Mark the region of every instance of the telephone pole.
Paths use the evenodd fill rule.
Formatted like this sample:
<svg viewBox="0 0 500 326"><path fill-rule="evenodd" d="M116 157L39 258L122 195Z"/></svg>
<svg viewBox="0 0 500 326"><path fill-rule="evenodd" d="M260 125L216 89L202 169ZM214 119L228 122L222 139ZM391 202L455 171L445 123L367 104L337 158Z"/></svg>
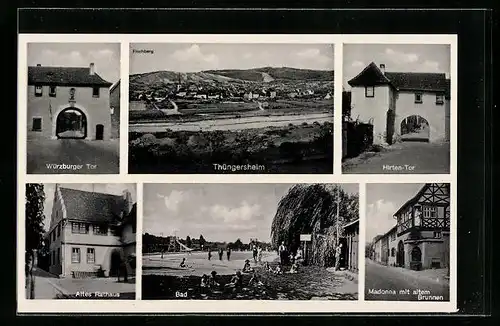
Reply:
<svg viewBox="0 0 500 326"><path fill-rule="evenodd" d="M339 236L340 232L339 213L340 199L338 186L337 185L336 192L336 235L337 239L336 240L337 246L338 246L340 242L340 238Z"/></svg>

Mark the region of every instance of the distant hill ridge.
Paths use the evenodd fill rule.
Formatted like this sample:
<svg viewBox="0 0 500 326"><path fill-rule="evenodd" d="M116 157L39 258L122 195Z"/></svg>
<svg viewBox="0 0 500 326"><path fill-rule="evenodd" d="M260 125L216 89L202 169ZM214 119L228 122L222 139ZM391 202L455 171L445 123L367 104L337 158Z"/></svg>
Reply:
<svg viewBox="0 0 500 326"><path fill-rule="evenodd" d="M305 81L333 81L334 77L333 71L302 69L286 67L261 67L263 68L210 70L198 72L181 73L170 71L158 71L146 73L130 75L130 83L146 84L167 83L174 83L183 82L202 83L206 82L211 83L215 82L228 83L261 83Z"/></svg>

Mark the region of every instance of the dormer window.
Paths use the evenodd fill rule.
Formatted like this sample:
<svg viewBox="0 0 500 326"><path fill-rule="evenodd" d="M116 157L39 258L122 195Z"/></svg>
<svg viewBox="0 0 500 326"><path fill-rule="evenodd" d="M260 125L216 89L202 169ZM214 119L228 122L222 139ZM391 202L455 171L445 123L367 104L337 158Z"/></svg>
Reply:
<svg viewBox="0 0 500 326"><path fill-rule="evenodd" d="M56 97L56 86L50 86L49 89L49 96L52 97Z"/></svg>
<svg viewBox="0 0 500 326"><path fill-rule="evenodd" d="M422 103L422 93L415 93L415 103Z"/></svg>
<svg viewBox="0 0 500 326"><path fill-rule="evenodd" d="M436 105L440 105L444 104L444 95L441 94L437 94L436 97Z"/></svg>
<svg viewBox="0 0 500 326"><path fill-rule="evenodd" d="M374 86L365 86L365 97L374 97Z"/></svg>
<svg viewBox="0 0 500 326"><path fill-rule="evenodd" d="M43 87L40 85L36 85L35 88L35 96L40 97L43 95Z"/></svg>

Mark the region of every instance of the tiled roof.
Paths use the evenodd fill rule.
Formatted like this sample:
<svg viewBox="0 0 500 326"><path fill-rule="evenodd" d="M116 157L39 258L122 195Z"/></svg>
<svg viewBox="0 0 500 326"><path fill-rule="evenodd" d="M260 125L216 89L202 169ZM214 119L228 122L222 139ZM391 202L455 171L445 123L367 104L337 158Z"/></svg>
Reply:
<svg viewBox="0 0 500 326"><path fill-rule="evenodd" d="M402 72L387 72L383 73L377 65L373 61L366 67L355 77L348 81L349 86L371 86L387 84L391 85L399 90L417 90L439 92L446 92L449 87L449 80L447 81L445 73L424 73Z"/></svg>
<svg viewBox="0 0 500 326"><path fill-rule="evenodd" d="M440 91L445 92L446 88L446 75L443 73L420 73L398 72L386 72L385 75L395 87L399 90L419 90L436 91Z"/></svg>
<svg viewBox="0 0 500 326"><path fill-rule="evenodd" d="M56 67L34 66L30 66L28 69L28 85L41 84L49 85L72 86L99 86L108 87L113 84L105 80L96 73L90 75L88 67Z"/></svg>
<svg viewBox="0 0 500 326"><path fill-rule="evenodd" d="M124 205L124 201L122 196L93 192L79 190L66 188L60 188L61 193L66 209L68 219L91 222L106 223L114 224L120 222L120 214Z"/></svg>

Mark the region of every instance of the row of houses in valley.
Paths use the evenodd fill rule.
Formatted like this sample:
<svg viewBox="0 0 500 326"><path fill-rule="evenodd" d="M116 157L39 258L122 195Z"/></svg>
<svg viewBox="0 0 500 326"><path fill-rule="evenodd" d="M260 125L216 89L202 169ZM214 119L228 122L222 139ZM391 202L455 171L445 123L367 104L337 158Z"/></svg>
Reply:
<svg viewBox="0 0 500 326"><path fill-rule="evenodd" d="M165 89L135 94L136 98L131 98L134 100L143 100L159 102L169 99L189 99L212 100L251 100L260 99L295 98L323 98L328 99L332 98L332 92L327 92L317 91L310 89L288 89L266 88L253 87L245 89L232 88L206 89L202 86L196 86L192 85L188 87L179 86L175 89Z"/></svg>
<svg viewBox="0 0 500 326"><path fill-rule="evenodd" d="M380 264L417 270L435 268L449 268L450 236L450 185L443 183L428 183L423 186L417 194L398 209L394 214L397 223L384 234L375 237L367 254L369 258Z"/></svg>

